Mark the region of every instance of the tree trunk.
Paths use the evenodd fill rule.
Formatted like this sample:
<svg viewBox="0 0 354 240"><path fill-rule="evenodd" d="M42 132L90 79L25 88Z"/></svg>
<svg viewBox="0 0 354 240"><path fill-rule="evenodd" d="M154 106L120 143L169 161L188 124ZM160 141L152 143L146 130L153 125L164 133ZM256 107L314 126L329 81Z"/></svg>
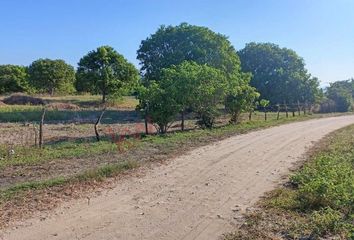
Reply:
<svg viewBox="0 0 354 240"><path fill-rule="evenodd" d="M145 134L148 135L149 134L148 129L148 122L146 114L144 119L145 127Z"/></svg>
<svg viewBox="0 0 354 240"><path fill-rule="evenodd" d="M250 111L249 114L248 118L250 122L252 119L252 111Z"/></svg>
<svg viewBox="0 0 354 240"><path fill-rule="evenodd" d="M299 100L298 102L297 100L298 110L298 115L300 115L300 110L301 112L300 105Z"/></svg>
<svg viewBox="0 0 354 240"><path fill-rule="evenodd" d="M305 116L306 114L306 106L307 108L306 104L307 106L306 102L303 106L303 112Z"/></svg>
<svg viewBox="0 0 354 240"><path fill-rule="evenodd" d="M267 121L267 111L265 107L264 109L265 117L265 121Z"/></svg>
<svg viewBox="0 0 354 240"><path fill-rule="evenodd" d="M102 99L102 103L105 103L106 101L106 94L107 93L103 92Z"/></svg>

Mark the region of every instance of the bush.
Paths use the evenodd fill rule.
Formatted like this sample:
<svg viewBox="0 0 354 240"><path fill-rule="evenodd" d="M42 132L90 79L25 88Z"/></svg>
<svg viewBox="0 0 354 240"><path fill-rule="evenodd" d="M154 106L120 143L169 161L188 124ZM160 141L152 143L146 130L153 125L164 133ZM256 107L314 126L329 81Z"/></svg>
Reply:
<svg viewBox="0 0 354 240"><path fill-rule="evenodd" d="M44 105L45 103L45 101L43 99L30 96L22 94L16 93L18 94L13 94L10 96L3 99L3 102L8 105Z"/></svg>
<svg viewBox="0 0 354 240"><path fill-rule="evenodd" d="M343 222L342 221L342 215L339 211L331 209L332 208L325 208L318 211L314 211L311 215L310 217L312 232L311 236L312 235L316 237L321 236L323 236L330 233L334 233L335 234L342 231L344 226Z"/></svg>
<svg viewBox="0 0 354 240"><path fill-rule="evenodd" d="M305 208L311 208L318 209L322 207L330 207L334 209L345 209L346 212L350 211L349 206L353 209L354 207L354 170L351 163L341 160L339 156L322 155L316 159L313 163L308 165L301 171L292 178L293 182L299 185L299 197ZM336 162L333 158L339 158Z"/></svg>

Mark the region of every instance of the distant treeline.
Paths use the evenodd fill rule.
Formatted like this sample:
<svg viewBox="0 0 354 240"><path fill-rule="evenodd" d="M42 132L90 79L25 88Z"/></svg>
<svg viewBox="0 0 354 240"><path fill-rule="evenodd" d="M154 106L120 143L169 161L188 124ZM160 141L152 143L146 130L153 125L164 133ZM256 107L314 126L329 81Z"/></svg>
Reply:
<svg viewBox="0 0 354 240"><path fill-rule="evenodd" d="M137 52L137 58L140 62L140 72L120 54L109 46L101 46L81 58L76 69L62 60L38 59L28 66L6 65L0 65L0 95L15 92L57 94L70 94L84 92L89 92L93 94L101 94L103 103L109 98L114 98L126 93L135 93L140 101L138 109L158 124L163 132L167 128L170 121L175 115L193 111L199 116L202 126L212 126L219 106L223 104L232 117L231 121L236 123L240 112L251 111L258 106L295 105L300 103L309 106L316 104L321 107L320 111L326 112L333 111L347 111L352 109L354 81L350 80L333 83L324 91L319 88L319 80L308 72L303 59L293 50L270 43L250 43L237 52L226 36L216 33L205 27L196 26L183 23L177 26L162 26L154 33L142 41Z"/></svg>

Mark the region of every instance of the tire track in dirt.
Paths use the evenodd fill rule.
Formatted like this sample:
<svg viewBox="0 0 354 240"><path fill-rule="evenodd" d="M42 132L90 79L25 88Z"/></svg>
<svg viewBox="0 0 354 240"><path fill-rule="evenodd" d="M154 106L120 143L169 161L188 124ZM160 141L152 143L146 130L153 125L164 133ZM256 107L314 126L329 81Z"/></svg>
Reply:
<svg viewBox="0 0 354 240"><path fill-rule="evenodd" d="M130 177L119 182L114 189L105 192L100 196L91 199L89 206L85 200L77 200L65 204L42 222L38 216L17 224L18 229L8 229L3 234L3 238L7 240L34 239L83 239L87 240L100 239L152 239L156 240L167 239L216 239L226 232L233 230L234 226L239 223L240 212L235 208L236 204L242 210L252 206L264 193L272 189L282 181L282 177L288 174L291 167L301 159L307 148L330 132L354 122L354 116L343 116L334 118L318 119L288 124L232 137L207 146L196 149L180 157L173 159L166 165L160 165L150 169L145 169L143 177Z"/></svg>

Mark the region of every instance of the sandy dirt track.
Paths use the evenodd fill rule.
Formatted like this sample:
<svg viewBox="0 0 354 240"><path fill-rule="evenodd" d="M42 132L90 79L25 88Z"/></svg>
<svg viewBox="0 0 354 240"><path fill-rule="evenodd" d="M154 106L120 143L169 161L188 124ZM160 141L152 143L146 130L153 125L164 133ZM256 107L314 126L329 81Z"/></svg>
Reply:
<svg viewBox="0 0 354 240"><path fill-rule="evenodd" d="M20 223L18 229L12 228L3 233L0 237L7 240L82 239L88 240L101 239L109 240L118 239L149 239L153 240L170 239L193 240L217 239L224 233L233 230L233 225L239 221L240 212L251 206L266 192L274 188L289 171L293 164L301 159L307 148L330 132L350 124L354 123L354 116L337 117L313 120L288 124L242 135L235 136L192 151L182 156L172 160L167 164L144 170L144 175L140 177L132 177L119 181L115 187L90 200L89 205L87 199L67 203L44 220L36 218Z"/></svg>

